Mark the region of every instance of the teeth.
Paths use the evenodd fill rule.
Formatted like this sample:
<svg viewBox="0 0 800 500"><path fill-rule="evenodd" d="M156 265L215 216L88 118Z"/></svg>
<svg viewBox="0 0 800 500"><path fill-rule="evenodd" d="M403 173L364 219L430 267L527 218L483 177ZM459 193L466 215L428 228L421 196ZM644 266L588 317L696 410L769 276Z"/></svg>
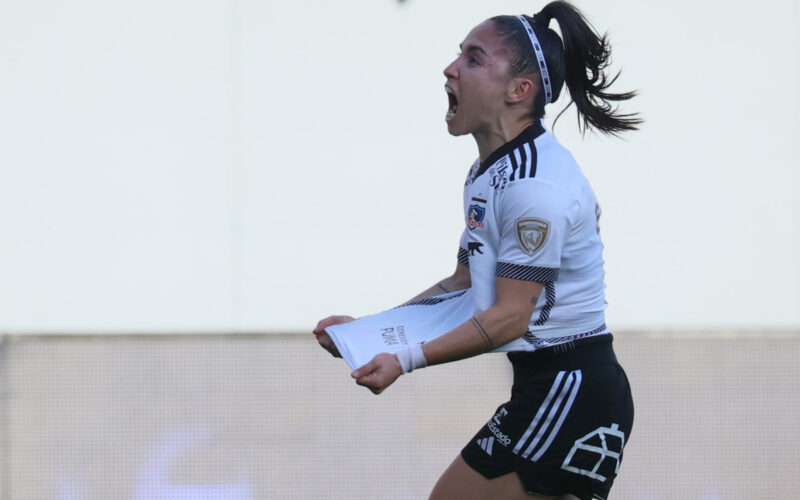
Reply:
<svg viewBox="0 0 800 500"><path fill-rule="evenodd" d="M456 111L458 106L454 91L447 85L445 85L445 90L449 97L450 106L446 114L446 120L451 120L456 115Z"/></svg>

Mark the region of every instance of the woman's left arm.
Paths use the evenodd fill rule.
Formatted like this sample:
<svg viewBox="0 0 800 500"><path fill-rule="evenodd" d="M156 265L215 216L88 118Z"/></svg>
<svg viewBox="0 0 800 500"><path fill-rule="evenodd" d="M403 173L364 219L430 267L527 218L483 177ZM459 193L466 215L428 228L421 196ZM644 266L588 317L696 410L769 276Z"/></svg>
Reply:
<svg viewBox="0 0 800 500"><path fill-rule="evenodd" d="M494 305L447 333L422 345L423 352L428 365L440 364L470 357L495 349L523 335L526 331L538 299L543 287L543 283L498 277L495 280L495 293L496 297ZM368 363L352 373L358 384L368 387L373 393L378 394L394 382L402 373L402 368L396 354L380 353Z"/></svg>

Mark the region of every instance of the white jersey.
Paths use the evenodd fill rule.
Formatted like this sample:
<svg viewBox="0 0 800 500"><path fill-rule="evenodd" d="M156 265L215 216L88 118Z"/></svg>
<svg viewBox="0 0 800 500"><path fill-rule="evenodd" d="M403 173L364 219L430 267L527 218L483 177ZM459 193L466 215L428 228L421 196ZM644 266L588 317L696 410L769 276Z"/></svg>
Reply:
<svg viewBox="0 0 800 500"><path fill-rule="evenodd" d="M469 173L464 190L465 229L462 235L458 258L462 264L469 266L476 314L486 310L495 303L495 276L541 282L544 286L526 333L512 342L514 350L534 350L576 340L585 337L609 333L604 321L605 302L602 245L598 228L599 207L593 192L572 155L538 122L495 152L483 163L476 161Z"/></svg>

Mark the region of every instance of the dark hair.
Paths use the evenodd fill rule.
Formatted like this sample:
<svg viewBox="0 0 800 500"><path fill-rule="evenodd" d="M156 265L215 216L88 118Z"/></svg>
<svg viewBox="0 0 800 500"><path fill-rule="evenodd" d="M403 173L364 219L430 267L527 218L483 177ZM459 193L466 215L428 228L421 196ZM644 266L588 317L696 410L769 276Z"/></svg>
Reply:
<svg viewBox="0 0 800 500"><path fill-rule="evenodd" d="M615 135L628 130L636 130L642 121L637 114L621 114L612 103L631 99L637 92L613 93L606 91L618 79L619 73L610 78L605 71L609 63L610 48L606 35L600 36L577 8L565 1L550 2L537 14L532 17L525 16L531 25L542 48L551 81L554 101L558 98L564 82L577 109L580 130L584 133L589 126L605 133ZM493 23L497 34L503 38L510 51L510 69L512 76L527 74L538 74L540 91L535 95L532 113L536 119L544 116L545 99L537 59L529 37L517 16L497 16L490 19ZM548 27L552 19L557 20L564 42L557 33ZM557 117L564 113L566 107Z"/></svg>

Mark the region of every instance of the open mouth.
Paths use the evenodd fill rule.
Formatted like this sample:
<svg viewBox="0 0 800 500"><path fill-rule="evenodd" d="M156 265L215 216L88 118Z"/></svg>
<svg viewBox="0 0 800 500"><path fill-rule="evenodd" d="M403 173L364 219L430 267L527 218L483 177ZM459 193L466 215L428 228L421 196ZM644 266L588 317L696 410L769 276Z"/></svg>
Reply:
<svg viewBox="0 0 800 500"><path fill-rule="evenodd" d="M458 100L455 95L453 91L449 87L445 86L445 89L448 96L449 105L446 117L447 120L451 119L455 116L458 106Z"/></svg>

